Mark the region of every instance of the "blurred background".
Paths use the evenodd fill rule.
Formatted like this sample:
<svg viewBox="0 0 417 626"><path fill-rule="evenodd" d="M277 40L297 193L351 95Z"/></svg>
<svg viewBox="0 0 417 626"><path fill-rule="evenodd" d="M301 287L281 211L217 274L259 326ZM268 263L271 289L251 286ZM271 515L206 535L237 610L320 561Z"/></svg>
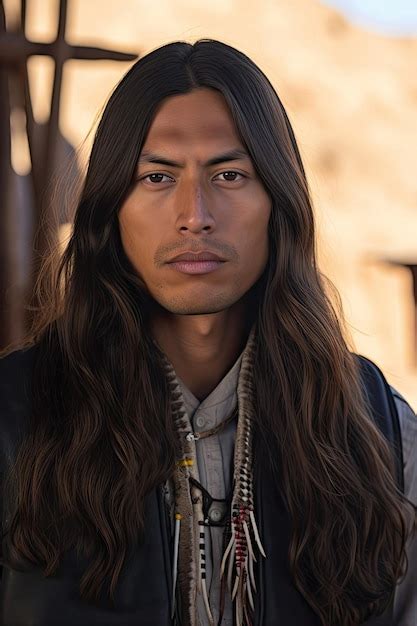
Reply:
<svg viewBox="0 0 417 626"><path fill-rule="evenodd" d="M112 89L136 58L169 41L184 40L192 42L201 37L217 38L247 53L270 78L282 100L292 122L310 181L317 219L320 267L340 291L348 326L356 351L376 361L390 381L417 409L417 3L413 0L228 0L122 0L5 0L0 6L4 17L0 37L0 117L2 144L0 155L0 348L19 338L27 322L24 304L30 302L40 255L47 245L42 224L54 210L61 221L55 237L63 246L71 227L71 197L53 182L59 177L70 183L84 171L98 117Z"/></svg>

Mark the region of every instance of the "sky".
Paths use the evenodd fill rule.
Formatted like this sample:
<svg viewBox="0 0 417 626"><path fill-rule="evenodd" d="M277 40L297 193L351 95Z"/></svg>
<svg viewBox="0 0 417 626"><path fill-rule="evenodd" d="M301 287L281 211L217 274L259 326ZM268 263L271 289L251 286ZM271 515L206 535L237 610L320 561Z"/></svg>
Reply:
<svg viewBox="0 0 417 626"><path fill-rule="evenodd" d="M321 0L326 4L338 8L343 13L352 21L367 28L370 28L378 32L393 35L412 35L417 36L417 0Z"/></svg>

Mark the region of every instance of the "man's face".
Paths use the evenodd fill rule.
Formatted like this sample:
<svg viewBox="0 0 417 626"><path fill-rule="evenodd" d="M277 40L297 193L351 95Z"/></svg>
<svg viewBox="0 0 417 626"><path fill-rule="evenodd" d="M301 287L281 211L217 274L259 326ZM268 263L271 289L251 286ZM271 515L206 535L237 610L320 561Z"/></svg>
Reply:
<svg viewBox="0 0 417 626"><path fill-rule="evenodd" d="M222 95L215 90L200 88L187 94L169 97L161 105L152 123L141 153L136 173L137 180L119 213L120 232L124 250L154 299L166 310L175 314L204 314L218 312L229 308L245 295L262 274L268 259L268 224L271 208L271 202L239 137L229 110ZM202 253L199 258L205 258L203 251L212 252L225 261L215 265L206 263L173 265L168 263L173 257L186 252Z"/></svg>

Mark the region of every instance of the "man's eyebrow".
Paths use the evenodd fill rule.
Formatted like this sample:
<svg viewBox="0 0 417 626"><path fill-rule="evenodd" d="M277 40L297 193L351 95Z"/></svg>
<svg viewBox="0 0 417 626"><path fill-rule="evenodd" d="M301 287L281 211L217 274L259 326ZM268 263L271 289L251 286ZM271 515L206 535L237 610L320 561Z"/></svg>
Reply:
<svg viewBox="0 0 417 626"><path fill-rule="evenodd" d="M204 163L204 166L216 165L225 162L243 159L250 159L249 155L245 150L239 149L234 149L213 157ZM155 153L143 152L139 158L138 164L151 163L159 164L168 166L182 168L183 164L164 157Z"/></svg>

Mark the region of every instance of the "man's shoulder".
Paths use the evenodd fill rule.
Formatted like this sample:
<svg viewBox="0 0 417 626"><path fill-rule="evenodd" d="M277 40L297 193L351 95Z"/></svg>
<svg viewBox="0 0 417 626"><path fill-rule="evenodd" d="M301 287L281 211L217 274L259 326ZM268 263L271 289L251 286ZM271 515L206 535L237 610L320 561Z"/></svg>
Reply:
<svg viewBox="0 0 417 626"><path fill-rule="evenodd" d="M6 401L13 396L17 397L28 384L32 374L35 357L38 349L37 345L30 346L15 350L8 353L0 358L0 406Z"/></svg>
<svg viewBox="0 0 417 626"><path fill-rule="evenodd" d="M414 412L409 404L401 394L389 384L380 368L370 359L355 353L357 359L369 406L374 420L385 437L390 443L395 453L396 472L401 489L406 488L405 481L404 468L409 457L410 446L406 444L411 428L409 422L414 422L415 418Z"/></svg>
<svg viewBox="0 0 417 626"><path fill-rule="evenodd" d="M387 382L382 372L374 362L367 358L360 355L356 355L361 363L362 371L372 372L374 377L378 377L385 387L386 391L391 397L398 416L399 434L401 442L402 462L404 481L404 494L417 505L417 417L415 412L405 397L394 387Z"/></svg>
<svg viewBox="0 0 417 626"><path fill-rule="evenodd" d="M353 355L357 358L362 368L373 372L384 384L387 392L392 396L400 421L406 423L410 423L410 427L417 427L417 417L415 412L407 400L396 388L389 384L380 368L370 359L359 354Z"/></svg>
<svg viewBox="0 0 417 626"><path fill-rule="evenodd" d="M390 384L390 389L394 399L399 414L404 414L407 419L417 420L416 414L412 407L403 395L394 387Z"/></svg>
<svg viewBox="0 0 417 626"><path fill-rule="evenodd" d="M7 351L6 353L0 356L0 373L5 373L8 368L16 369L14 368L24 367L31 363L38 349L38 345L36 343L16 349Z"/></svg>
<svg viewBox="0 0 417 626"><path fill-rule="evenodd" d="M402 443L405 485L405 494L413 503L417 505L417 415L413 409L401 393L394 387L390 386L397 410L400 426Z"/></svg>
<svg viewBox="0 0 417 626"><path fill-rule="evenodd" d="M8 457L15 441L23 429L31 409L31 391L32 373L38 346L32 346L16 350L0 358L0 453Z"/></svg>
<svg viewBox="0 0 417 626"><path fill-rule="evenodd" d="M390 389L393 396L399 419L403 443L403 447L407 451L408 447L412 445L416 447L417 441L417 416L414 410L405 398L397 389L390 385Z"/></svg>

